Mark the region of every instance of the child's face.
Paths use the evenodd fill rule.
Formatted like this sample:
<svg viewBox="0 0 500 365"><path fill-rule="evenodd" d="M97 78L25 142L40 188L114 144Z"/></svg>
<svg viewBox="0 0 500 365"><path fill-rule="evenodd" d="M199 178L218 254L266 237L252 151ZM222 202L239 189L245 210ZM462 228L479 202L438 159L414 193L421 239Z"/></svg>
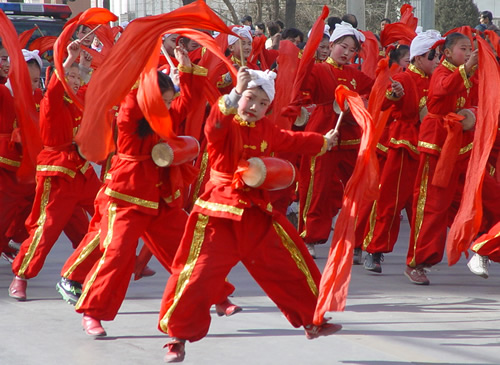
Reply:
<svg viewBox="0 0 500 365"><path fill-rule="evenodd" d="M459 66L466 63L470 57L472 50L471 44L469 38L459 38L456 42L450 49L445 49L445 55L448 61L455 65L455 66Z"/></svg>
<svg viewBox="0 0 500 365"><path fill-rule="evenodd" d="M7 77L9 71L10 65L8 57L8 54L5 48L1 48L3 49L0 49L0 77Z"/></svg>
<svg viewBox="0 0 500 365"><path fill-rule="evenodd" d="M344 38L341 42L337 43L330 43L330 57L336 62L340 65L345 65L350 61L357 50L356 44L353 38L349 36Z"/></svg>
<svg viewBox="0 0 500 365"><path fill-rule="evenodd" d="M66 77L68 85L72 88L75 93L79 90L81 82L81 79L78 67L70 67L70 68L66 74Z"/></svg>
<svg viewBox="0 0 500 365"><path fill-rule="evenodd" d="M231 52L236 58L241 60L241 51L242 49L243 51L243 55L246 60L250 55L252 50L252 42L249 38L244 38L239 40L232 45L228 47ZM241 43L241 49L240 48L240 41Z"/></svg>
<svg viewBox="0 0 500 365"><path fill-rule="evenodd" d="M90 28L85 26L81 26L77 33L77 38L80 39L84 38L91 30ZM82 45L90 48L95 36L95 34L93 34L85 38L81 43Z"/></svg>
<svg viewBox="0 0 500 365"><path fill-rule="evenodd" d="M427 52L427 53L421 56L416 56L416 58L415 65L427 75L431 75L436 67L439 65L439 55L437 54L436 53L435 57L431 60L428 59L429 52Z"/></svg>
<svg viewBox="0 0 500 365"><path fill-rule="evenodd" d="M163 45L170 56L174 56L174 50L176 47L176 43L178 36L178 34L172 34L163 40Z"/></svg>
<svg viewBox="0 0 500 365"><path fill-rule="evenodd" d="M166 90L162 95L162 97L166 107L170 110L171 105L175 95L173 90Z"/></svg>
<svg viewBox="0 0 500 365"><path fill-rule="evenodd" d="M329 39L325 38L324 37L320 43L317 49L317 59L321 61L324 61L328 57L330 52L329 45Z"/></svg>
<svg viewBox="0 0 500 365"><path fill-rule="evenodd" d="M28 69L31 81L32 89L34 92L36 88L40 88L40 76L41 72L39 67L37 65L33 64L28 64Z"/></svg>
<svg viewBox="0 0 500 365"><path fill-rule="evenodd" d="M398 63L402 68L407 68L410 62L410 52L408 51L401 57Z"/></svg>
<svg viewBox="0 0 500 365"><path fill-rule="evenodd" d="M265 114L271 102L269 98L264 90L260 88L252 88L244 91L240 100L238 104L238 114L241 118L243 120L247 122L255 122L261 119Z"/></svg>

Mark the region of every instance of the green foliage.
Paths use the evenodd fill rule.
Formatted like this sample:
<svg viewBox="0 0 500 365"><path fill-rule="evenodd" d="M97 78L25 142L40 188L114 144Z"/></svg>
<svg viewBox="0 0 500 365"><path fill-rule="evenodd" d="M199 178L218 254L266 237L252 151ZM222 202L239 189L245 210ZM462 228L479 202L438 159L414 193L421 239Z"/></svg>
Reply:
<svg viewBox="0 0 500 365"><path fill-rule="evenodd" d="M435 23L438 30L443 34L449 30L461 26L468 25L474 28L475 26L479 24L479 10L472 0L436 0L435 14L436 16Z"/></svg>

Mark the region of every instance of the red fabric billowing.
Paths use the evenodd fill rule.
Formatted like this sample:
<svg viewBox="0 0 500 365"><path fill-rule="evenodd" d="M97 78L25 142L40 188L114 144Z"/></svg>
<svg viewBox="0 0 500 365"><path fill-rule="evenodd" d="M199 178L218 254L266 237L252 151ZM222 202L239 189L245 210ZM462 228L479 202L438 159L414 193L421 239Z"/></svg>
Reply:
<svg viewBox="0 0 500 365"><path fill-rule="evenodd" d="M20 181L26 183L34 181L36 161L37 156L42 148L42 144L38 127L38 115L35 105L28 68L23 55L21 49L16 31L12 23L2 11L0 11L0 36L3 45L9 54L10 64L9 78L12 88L14 99L14 107L19 128L20 128L23 154L21 165L17 171L17 176Z"/></svg>
<svg viewBox="0 0 500 365"><path fill-rule="evenodd" d="M363 131L358 155L354 171L346 186L341 210L337 219L328 259L322 277L319 289L318 302L315 311L313 323L317 325L322 324L326 311L344 311L350 279L355 239L355 226L359 208L363 200L372 198L377 195L378 181L378 169L375 149L378 141L374 139L374 128L372 118L365 108L363 101L358 94L339 85L336 90L336 98L340 105L344 105L344 100L348 101L351 112Z"/></svg>
<svg viewBox="0 0 500 365"><path fill-rule="evenodd" d="M359 55L362 60L361 67L361 71L370 77L375 78L378 60L379 60L379 44L377 39L373 33L369 31L361 31L365 36L365 42L363 42Z"/></svg>
<svg viewBox="0 0 500 365"><path fill-rule="evenodd" d="M317 19L313 26L305 48L301 58L299 64L292 88L292 93L289 107L283 110L283 114L290 118L295 119L300 113L300 107L302 104L302 91L304 88L304 84L315 62L315 57L317 49L323 37L324 31L324 23L329 14L329 10L327 6L324 6L321 14Z"/></svg>
<svg viewBox="0 0 500 365"><path fill-rule="evenodd" d="M22 50L26 45L33 34L37 29L37 27L34 27L34 28L27 30L23 32L19 35L19 42Z"/></svg>
<svg viewBox="0 0 500 365"><path fill-rule="evenodd" d="M404 4L401 8L400 10L401 16L400 22L405 24L409 26L411 29L415 30L418 24L418 18L416 18L413 14L413 12L414 8L409 4Z"/></svg>
<svg viewBox="0 0 500 365"><path fill-rule="evenodd" d="M462 134L463 128L460 122L465 117L454 113L448 113L443 119L443 124L446 129L447 135L444 143L436 166L436 170L432 180L432 185L444 188L447 187L459 153L462 142Z"/></svg>
<svg viewBox="0 0 500 365"><path fill-rule="evenodd" d="M416 37L416 33L411 27L406 24L400 22L396 22L398 23L387 24L381 32L380 37L380 41L383 47L386 47L391 44L397 42L404 45L410 45L412 40Z"/></svg>
<svg viewBox="0 0 500 365"><path fill-rule="evenodd" d="M90 8L69 21L65 25L54 45L54 63L62 84L66 92L73 101L77 107L83 110L83 100L74 93L67 83L64 77L65 72L63 66L64 58L67 52L66 49L68 43L79 25L91 26L95 25L108 23L112 21L116 21L118 18L112 13L109 10L101 8Z"/></svg>
<svg viewBox="0 0 500 365"><path fill-rule="evenodd" d="M263 36L258 36L253 38L252 46L252 50L248 60L252 63L257 64L258 61L260 61L260 67L262 70L266 70L270 68L271 65L268 65L267 62L266 58L264 57L262 53L264 52L265 48L265 43L267 39L266 37L262 35Z"/></svg>
<svg viewBox="0 0 500 365"><path fill-rule="evenodd" d="M467 170L465 184L460 207L449 232L446 246L447 250L448 264L453 265L459 260L462 252L467 252L469 245L477 234L480 228L482 217L482 184L489 155L495 140L498 127L498 117L500 110L498 86L500 82L500 75L496 59L487 42L478 36L479 62L478 68L479 86L479 99L473 146Z"/></svg>
<svg viewBox="0 0 500 365"><path fill-rule="evenodd" d="M41 55L46 52L53 49L54 44L58 37L54 36L43 36L45 37L40 37L35 39L29 46L29 50L33 51L34 50L39 50L39 54Z"/></svg>
<svg viewBox="0 0 500 365"><path fill-rule="evenodd" d="M475 42L474 44L475 35L473 35L479 31L468 26L461 26L448 31L444 34L444 38L445 37L450 34L455 32L460 33L465 35L469 38L473 51L475 48Z"/></svg>
<svg viewBox="0 0 500 365"><path fill-rule="evenodd" d="M287 40L282 40L279 45L279 56L278 60L279 70L275 83L276 92L272 107L273 111L269 118L282 129L291 129L293 122L293 118L288 118L282 111L283 108L287 107L291 100L293 95L290 86L290 80L294 79L296 75L299 62L299 54L300 50L291 42Z"/></svg>
<svg viewBox="0 0 500 365"><path fill-rule="evenodd" d="M82 152L91 161L101 161L115 148L112 137L111 118L109 111L115 105L119 104L138 79L152 54L159 54L159 46L158 39L166 32L186 35L219 56L225 59L226 65L235 76L236 72L230 61L226 59L212 38L206 34L189 28L206 29L218 31L225 34L232 33L222 21L203 1L200 0L169 13L136 19L129 24L101 66L97 69L88 85L88 91L86 95L86 108L79 131L75 138ZM157 124L151 126L161 137L172 135L163 127L156 131Z"/></svg>

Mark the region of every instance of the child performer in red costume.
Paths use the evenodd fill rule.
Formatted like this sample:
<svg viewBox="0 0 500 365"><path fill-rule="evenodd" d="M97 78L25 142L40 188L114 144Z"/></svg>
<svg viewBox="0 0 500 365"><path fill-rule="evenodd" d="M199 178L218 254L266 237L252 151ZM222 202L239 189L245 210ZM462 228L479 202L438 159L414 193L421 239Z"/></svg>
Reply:
<svg viewBox="0 0 500 365"><path fill-rule="evenodd" d="M103 255L86 277L81 296L75 307L76 311L83 314L82 325L88 335L95 336L105 336L106 332L101 325L101 321L114 319L125 297L131 275L134 271L135 255L139 237L146 235L145 243L166 269L170 269L184 229L188 214L182 209L182 192L186 186L177 186L179 194L172 194L171 168L159 168L152 159L152 148L161 142L160 136L153 131L141 110L137 97L138 89L133 89L122 103L117 122L118 132L117 153L114 157L103 188L103 194L99 195L100 205L97 212L103 213L100 222L100 248ZM199 78L206 75L206 70L191 63L186 52L177 47L175 51L178 61L182 88L181 96L173 101L175 92L173 82L164 74L158 71L158 83L165 105L170 110L174 132L185 118L194 86L201 82ZM227 283L221 293L226 298L235 287ZM191 181L184 180L181 182L187 186Z"/></svg>
<svg viewBox="0 0 500 365"><path fill-rule="evenodd" d="M477 102L477 85L471 78L477 66L478 60L477 50L472 51L470 39L461 33L452 33L445 38L444 49L445 60L435 70L432 77L427 102L428 113L425 117L420 128L418 147L420 154L420 161L415 183L413 202L413 214L411 222L410 244L407 256L407 267L404 273L413 284L428 285L429 281L423 269L441 262L443 257L447 230L449 209L459 190L459 182L465 173L473 139L473 131L464 129L465 124L461 123L464 115L469 115L467 119L475 119L475 106Z"/></svg>
<svg viewBox="0 0 500 365"><path fill-rule="evenodd" d="M42 268L45 259L72 215L77 206L84 208L90 215L94 213L93 202L101 184L89 162L85 160L77 153L76 146L73 142L73 137L80 123L82 113L65 94L64 88L59 78L65 76L76 93L80 86L80 78L78 65L74 63L80 52L80 46L79 41L74 41L67 47L69 55L64 64L66 75L60 75L56 74L51 77L47 90L40 107L40 126L41 136L44 147L38 156L36 177L37 181L35 199L31 213L26 223L30 236L22 243L20 251L12 265L13 272L15 276L9 288L9 295L18 300L26 300L27 279L35 277Z"/></svg>
<svg viewBox="0 0 500 365"><path fill-rule="evenodd" d="M406 71L396 74L391 89L386 92L386 100L381 108L386 109L393 104L395 108L391 116L394 120L389 127L386 160L380 178L380 195L373 208L370 222L365 232L364 248L368 253L364 262L364 268L377 273L381 272L381 261L384 253L392 252L398 236L400 223L400 211L405 208L409 217L411 217L413 189L418 168L419 154L417 149L420 120L420 112L425 108L430 81L430 76L439 63L439 56L435 50L431 49L436 42L442 39L438 31L429 30L418 34L412 41L410 48L411 62Z"/></svg>
<svg viewBox="0 0 500 365"><path fill-rule="evenodd" d="M282 131L264 116L274 97L274 73L250 70L243 66L238 72L237 87L228 95L224 95L213 108L205 126L205 133L208 143L207 147L211 166L211 176L204 193L197 201L189 218L181 244L174 260L172 275L167 284L162 303L159 326L160 330L169 334L175 340L168 344L167 362L176 362L184 360L184 342L201 340L207 334L210 323L210 307L219 291L223 289L226 277L233 266L242 261L252 275L281 310L294 327L305 326L306 336L310 339L331 334L340 330L341 326L327 323L317 326L312 325L313 315L316 303L320 273L299 236L283 215L273 209L267 191L246 186L239 178L239 170L250 157L267 156L274 152L286 152L299 151L306 154L317 155L324 153L336 143L337 137L331 129L324 137L319 133Z"/></svg>
<svg viewBox="0 0 500 365"><path fill-rule="evenodd" d="M347 182L352 173L357 156L361 133L360 128L351 116L346 115L340 127L340 148L336 153L326 154L319 157L304 156L300 166L299 193L300 204L299 231L307 244L311 245L323 243L327 241L331 231L332 220L342 205L343 187ZM356 51L359 51L361 42L365 39L364 35L347 23L343 22L337 25L330 39L330 57L324 62L315 64L308 82L305 88L305 94L310 96L310 103L316 106L304 130L325 133L336 125L338 115L333 111L334 91L338 85L342 85L362 95L369 93L373 80L349 64Z"/></svg>

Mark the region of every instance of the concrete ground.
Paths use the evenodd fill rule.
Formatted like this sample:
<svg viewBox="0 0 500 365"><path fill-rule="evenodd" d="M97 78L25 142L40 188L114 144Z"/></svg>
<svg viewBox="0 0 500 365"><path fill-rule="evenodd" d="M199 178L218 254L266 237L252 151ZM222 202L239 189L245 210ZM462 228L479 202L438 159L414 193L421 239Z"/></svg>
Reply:
<svg viewBox="0 0 500 365"><path fill-rule="evenodd" d="M187 344L185 364L342 364L373 365L432 364L475 365L500 364L500 266L495 264L490 267L490 278L486 280L471 274L464 258L452 268L443 263L434 267L429 275L432 285L423 287L411 284L403 274L409 230L407 222L403 222L401 234L394 253L386 255L381 275L368 273L362 266L354 266L348 301L345 312L331 313L334 322L341 323L345 327L338 334L309 341L305 338L303 330L293 328L261 290L241 265L234 268L229 278L236 288L233 301L242 306L244 311L232 317L219 318L213 311L213 320L208 336L200 342ZM165 351L162 347L170 339L156 329L161 297L168 275L155 260L150 264L158 273L153 277L131 282L127 297L115 321L103 323L109 337L95 340L85 335L81 328L81 316L69 305L62 301L55 289L61 267L71 250L68 240L64 237L57 242L39 276L29 281L27 302L18 302L8 297L7 289L12 279L10 265L5 261L0 261L0 365L71 364L75 365L162 364ZM324 245L318 248L320 269L325 265L328 247Z"/></svg>

